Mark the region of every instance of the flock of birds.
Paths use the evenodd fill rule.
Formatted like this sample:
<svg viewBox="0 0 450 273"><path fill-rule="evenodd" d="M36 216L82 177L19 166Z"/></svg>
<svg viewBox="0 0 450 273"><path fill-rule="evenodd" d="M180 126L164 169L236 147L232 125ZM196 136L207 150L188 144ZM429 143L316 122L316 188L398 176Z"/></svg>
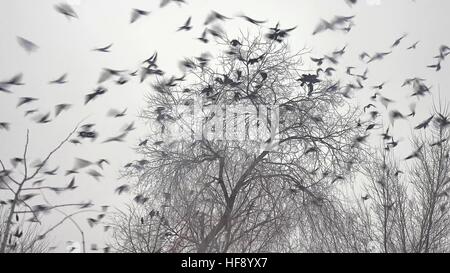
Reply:
<svg viewBox="0 0 450 273"><path fill-rule="evenodd" d="M116 70L105 67L99 77L96 88L84 96L84 105L92 103L109 93L104 83L111 82L122 87L134 78L142 84L150 77L167 75L158 65L158 54L155 52L136 69L128 70ZM380 129L378 119L383 113L383 108L390 118L390 126L394 126L396 121L415 118L415 102L410 104L410 113L403 113L390 107L395 101L381 94L386 82L368 88L375 92L369 99L373 102L363 107L364 117L367 116L369 123L365 129L366 134L355 138L355 146L367 141L373 130ZM331 92L340 92L345 98L350 98L353 91L365 89L369 71L367 67L372 63L381 61L400 48L408 35L404 34L394 41L388 50L372 53L362 52L358 57L366 68L360 75L355 72L358 68L350 66L343 71L351 79L351 83L344 85L338 82L327 89ZM332 77L336 72L341 58L346 54L347 46L328 55L310 57L311 62L316 66L315 71L302 75L297 81L307 88L309 97L314 94L316 86L323 81L323 76ZM73 168L65 172L65 176L73 176L65 187L43 187L46 178L33 181L32 188L47 189L59 193L77 189L76 176L82 171L97 180L102 178L101 170L110 163L108 159L100 159L94 162L76 157ZM31 106L40 98L30 97L18 97L17 108L23 110L25 118L30 116L33 121L40 124L50 123L65 112L71 110L74 105L67 103L61 103L54 106L52 111L43 112ZM203 25L204 29L197 39L201 43L208 43L213 37L221 37L225 34L219 23L234 19L213 10L207 15ZM321 20L312 34L316 35L328 31L350 32L355 25L355 16L336 16L330 20ZM94 123L80 125L76 135L70 139L70 144L79 145L86 140L94 142L100 137ZM431 89L422 78L417 77L405 80L401 87L411 87L411 98L421 98L430 94ZM267 28L266 38L281 43L298 27L294 26L283 30L278 22L274 27ZM14 87L25 85L22 73L0 82L0 96L12 95ZM442 113L417 123L416 130L426 130L434 120L442 128L450 127L450 118ZM129 133L136 129L134 122L124 125L122 130L116 135L103 139L101 143L124 142ZM180 61L181 66L185 68L202 67L207 66L210 60L210 55L206 53L196 58L196 62L189 59ZM436 62L427 67L440 72L443 63L450 52L450 47L442 45L435 59ZM55 10L69 19L79 19L78 13L70 5L63 3L55 6ZM184 76L178 77L174 76L153 86L157 92L166 87L173 87L185 80ZM389 126L381 136L387 150L395 149L400 141L390 134ZM6 180L20 164L24 164L23 158L14 158L10 160L13 169L4 168L0 172L0 181ZM39 45L23 37L17 37L18 44L29 53L39 50ZM132 9L129 23L133 24L151 14L150 10ZM101 223L109 207L102 205L102 212L95 218L88 218L87 222L92 227ZM29 221L38 222L36 214L49 212L53 207L46 205L36 205L31 208L36 213ZM268 20L258 20L243 14L235 16L257 26L264 27ZM70 79L67 73L48 81L48 84L65 86ZM127 109L112 109L107 113L110 118L119 119L127 115ZM36 162L31 167L42 168L41 176L56 176L60 169L44 170L41 162ZM189 31L193 30L192 17L188 17L176 31ZM149 162L145 160L127 163L124 168L144 168ZM99 54L107 54L111 52L114 44L109 44L92 50ZM239 83L239 74L235 80L228 77L216 79L219 83L231 85ZM170 118L162 108L158 108L156 120L161 123ZM119 195L131 191L130 185L124 184L115 189L115 193ZM163 0L160 6L164 7L172 3L180 5L187 4L184 0ZM145 204L149 199L140 193L133 198L137 204ZM38 194L21 194L19 201L24 202L38 196ZM214 97L213 87L206 87L201 93L208 97ZM0 131L9 130L12 125L5 121L0 121ZM411 160L418 157L422 148L420 147L404 160ZM406 47L405 50L415 50L420 42L416 41ZM79 205L80 210L94 206L92 201ZM231 49L239 47L241 42L233 39L230 44ZM236 100L251 99L250 95L246 97L236 93ZM249 59L249 65L257 64L261 58ZM142 147L149 145L148 140L144 140L137 144ZM159 211L152 209L152 217L160 217ZM18 229L12 236L19 238L23 235ZM10 204L12 200L0 200L0 205ZM345 0L351 6L357 4L356 0ZM441 140L430 145L439 146L447 140ZM368 123L359 121L355 126L360 127ZM103 231L108 232L110 226L105 225ZM97 250L98 246L92 245L91 250ZM164 143L160 141L152 145L160 145ZM369 200L366 195L362 200ZM109 246L103 249L109 251ZM396 175L402 174L399 170ZM233 54L233 49L228 54ZM261 76L267 78L267 74Z"/></svg>

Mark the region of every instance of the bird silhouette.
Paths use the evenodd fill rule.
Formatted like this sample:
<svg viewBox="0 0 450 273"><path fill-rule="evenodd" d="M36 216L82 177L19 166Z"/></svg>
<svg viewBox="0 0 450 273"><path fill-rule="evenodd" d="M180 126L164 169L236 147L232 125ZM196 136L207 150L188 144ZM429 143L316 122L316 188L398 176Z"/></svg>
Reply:
<svg viewBox="0 0 450 273"><path fill-rule="evenodd" d="M143 16L146 16L150 14L150 12L148 11L137 9L133 9L131 13L131 14L130 24L132 24L137 21L137 20Z"/></svg>
<svg viewBox="0 0 450 273"><path fill-rule="evenodd" d="M55 80L49 82L49 84L63 84L67 83L66 77L67 79L67 74L68 73L64 74Z"/></svg>
<svg viewBox="0 0 450 273"><path fill-rule="evenodd" d="M39 48L39 46L38 46L34 43L33 42L22 37L17 37L17 40L19 44L23 49L29 53L31 53L37 51Z"/></svg>
<svg viewBox="0 0 450 273"><path fill-rule="evenodd" d="M76 12L74 10L69 4L65 3L61 3L54 6L55 10L59 13L60 13L67 17L66 18L70 19L71 18L78 18L78 16Z"/></svg>
<svg viewBox="0 0 450 273"><path fill-rule="evenodd" d="M95 51L105 53L107 53L112 52L110 50L113 45L112 43L108 45L103 47L95 48L92 50Z"/></svg>
<svg viewBox="0 0 450 273"><path fill-rule="evenodd" d="M189 17L184 24L185 25L181 25L183 26L179 27L177 31L181 31L183 30L188 31L192 29L191 21L192 17Z"/></svg>

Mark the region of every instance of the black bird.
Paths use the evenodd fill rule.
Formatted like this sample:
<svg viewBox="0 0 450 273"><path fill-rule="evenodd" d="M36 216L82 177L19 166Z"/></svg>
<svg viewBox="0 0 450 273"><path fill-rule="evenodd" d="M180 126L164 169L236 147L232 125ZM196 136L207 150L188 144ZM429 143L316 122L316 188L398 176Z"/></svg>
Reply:
<svg viewBox="0 0 450 273"><path fill-rule="evenodd" d="M390 52L386 52L376 53L371 57L367 63L371 63L375 61L382 60L387 56L391 54L392 52L392 51Z"/></svg>
<svg viewBox="0 0 450 273"><path fill-rule="evenodd" d="M436 72L437 70L437 72L441 70L441 62L436 63L438 64L433 65L429 65L426 67L431 68L435 69Z"/></svg>
<svg viewBox="0 0 450 273"><path fill-rule="evenodd" d="M310 59L314 62L319 66L321 66L323 64L324 60L324 58L315 58L311 57Z"/></svg>
<svg viewBox="0 0 450 273"><path fill-rule="evenodd" d="M77 188L77 186L75 186L75 178L72 178L72 179L66 187L66 189L71 190L73 190Z"/></svg>
<svg viewBox="0 0 450 273"><path fill-rule="evenodd" d="M407 48L407 50L411 50L416 49L418 44L419 44L420 41L415 42L414 44Z"/></svg>
<svg viewBox="0 0 450 273"><path fill-rule="evenodd" d="M140 204L145 204L149 199L149 198L142 196L144 195L138 194L140 195L135 196L133 200L137 203Z"/></svg>
<svg viewBox="0 0 450 273"><path fill-rule="evenodd" d="M376 108L376 106L372 104L370 104L366 105L363 109L364 112L366 112L366 110L372 108Z"/></svg>
<svg viewBox="0 0 450 273"><path fill-rule="evenodd" d="M392 44L391 48L395 48L395 47L399 46L402 40L407 37L407 34L402 35L400 38L399 38Z"/></svg>
<svg viewBox="0 0 450 273"><path fill-rule="evenodd" d="M176 2L179 5L184 4L182 3L186 4L185 0L162 0L160 4L161 9L162 8L166 6L167 5L172 2Z"/></svg>
<svg viewBox="0 0 450 273"><path fill-rule="evenodd" d="M432 116L415 127L414 129L418 130L423 129L429 128L428 127L429 125L434 118L434 115Z"/></svg>
<svg viewBox="0 0 450 273"><path fill-rule="evenodd" d="M127 109L127 108L122 111L121 111L114 109L109 110L108 114L106 114L110 117L116 118L123 117L126 115Z"/></svg>
<svg viewBox="0 0 450 273"><path fill-rule="evenodd" d="M25 104L27 104L38 100L37 98L27 97L23 97L19 98L19 101L16 107L19 107Z"/></svg>
<svg viewBox="0 0 450 273"><path fill-rule="evenodd" d="M29 53L37 51L39 47L34 43L29 40L26 39L22 37L17 37L17 40L19 44L23 49Z"/></svg>
<svg viewBox="0 0 450 273"><path fill-rule="evenodd" d="M192 29L191 20L193 18L189 17L186 22L185 22L183 26L179 27L177 31L185 30L188 31Z"/></svg>
<svg viewBox="0 0 450 273"><path fill-rule="evenodd" d="M98 161L97 164L100 168L101 169L103 169L103 164L111 165L110 164L110 162L106 159L102 159Z"/></svg>
<svg viewBox="0 0 450 273"><path fill-rule="evenodd" d="M47 171L44 172L45 175L53 176L57 175L57 170L58 172L59 167L56 167L55 169Z"/></svg>
<svg viewBox="0 0 450 273"><path fill-rule="evenodd" d="M437 147L435 146L441 147L444 143L448 141L448 138L446 138L441 140L440 140L434 143L430 144L430 147Z"/></svg>
<svg viewBox="0 0 450 273"><path fill-rule="evenodd" d="M386 130L386 132L380 135L383 137L383 140L387 141L391 139L393 137L389 135L389 130L390 130L389 126Z"/></svg>
<svg viewBox="0 0 450 273"><path fill-rule="evenodd" d="M84 139L85 138L91 139L93 141L97 138L98 134L94 131L82 131L78 133L78 135L79 137Z"/></svg>
<svg viewBox="0 0 450 273"><path fill-rule="evenodd" d="M386 83L385 82L379 85L373 86L372 89L376 89L381 90L383 89Z"/></svg>
<svg viewBox="0 0 450 273"><path fill-rule="evenodd" d="M140 142L138 145L139 147L146 146L148 142L148 139L144 139L146 140Z"/></svg>
<svg viewBox="0 0 450 273"><path fill-rule="evenodd" d="M202 33L202 35L198 38L197 39L206 44L207 43L210 41L207 39L207 35L209 30L207 29L205 29Z"/></svg>
<svg viewBox="0 0 450 273"><path fill-rule="evenodd" d="M277 23L277 24L274 28L270 28L271 30L271 32L267 34L266 35L267 38L278 42L282 42L284 38L286 38L289 34L289 33L297 28L297 26L291 28L285 29L280 29L279 27L279 23Z"/></svg>
<svg viewBox="0 0 450 273"><path fill-rule="evenodd" d="M362 200L364 201L368 201L370 199L370 195L367 194L367 195L361 197Z"/></svg>
<svg viewBox="0 0 450 273"><path fill-rule="evenodd" d="M63 84L67 83L66 78L67 78L67 74L65 74L61 76L57 79L49 82L49 84Z"/></svg>
<svg viewBox="0 0 450 273"><path fill-rule="evenodd" d="M66 16L66 18L70 19L71 18L78 18L78 16L77 14L71 6L65 3L60 3L62 4L55 5L54 7L56 11Z"/></svg>
<svg viewBox="0 0 450 273"><path fill-rule="evenodd" d="M69 104L59 104L55 106L55 117L59 116L62 112L67 110L71 108L73 106Z"/></svg>
<svg viewBox="0 0 450 273"><path fill-rule="evenodd" d="M395 121L399 119L405 119L405 117L402 113L397 110L393 110L389 112L389 116L392 127L393 126L395 125Z"/></svg>
<svg viewBox="0 0 450 273"><path fill-rule="evenodd" d="M6 93L12 93L10 90L6 89L6 85L0 84L0 91Z"/></svg>
<svg viewBox="0 0 450 273"><path fill-rule="evenodd" d="M122 195L121 194L129 191L130 190L130 186L129 186L125 184L123 185L122 185L118 187L115 189L115 193L117 193L118 195Z"/></svg>
<svg viewBox="0 0 450 273"><path fill-rule="evenodd" d="M9 80L1 82L0 81L0 85L6 86L13 85L20 86L25 84L21 82L23 77L23 73L22 75L21 73L14 76Z"/></svg>
<svg viewBox="0 0 450 273"><path fill-rule="evenodd" d="M109 53L111 48L113 45L112 43L108 45L107 46L93 49L93 51L101 52L105 53Z"/></svg>
<svg viewBox="0 0 450 273"><path fill-rule="evenodd" d="M416 113L416 105L415 103L411 103L409 106L411 113L407 116L410 117L415 117Z"/></svg>
<svg viewBox="0 0 450 273"><path fill-rule="evenodd" d="M247 21L253 24L258 25L263 24L267 22L267 20L256 20L252 18L242 14L243 15L239 15L237 16L243 18Z"/></svg>
<svg viewBox="0 0 450 273"><path fill-rule="evenodd" d="M217 20L221 20L222 21L227 20L232 18L230 18L225 16L213 10L212 10L210 14L207 17L204 23L204 25L207 25Z"/></svg>
<svg viewBox="0 0 450 273"><path fill-rule="evenodd" d="M376 127L376 124L371 124L367 126L366 131L366 132L372 130Z"/></svg>
<svg viewBox="0 0 450 273"><path fill-rule="evenodd" d="M117 136L109 138L104 141L103 142L103 143L116 142L123 142L125 137L127 136L128 132L124 132L126 133L123 133Z"/></svg>
<svg viewBox="0 0 450 273"><path fill-rule="evenodd" d="M48 114L43 114L36 117L35 120L38 123L45 124L51 122L50 115L50 113L46 113Z"/></svg>
<svg viewBox="0 0 450 273"><path fill-rule="evenodd" d="M94 92L87 95L86 94L85 101L85 105L96 98L97 97L104 94L108 91L107 89L102 87L98 87Z"/></svg>
<svg viewBox="0 0 450 273"><path fill-rule="evenodd" d="M104 68L102 72L98 81L98 84L102 83L108 80L109 79L113 76L121 76L121 73L126 72L125 70L117 70L106 68Z"/></svg>
<svg viewBox="0 0 450 273"><path fill-rule="evenodd" d="M31 115L39 111L37 109L33 109L31 110L27 110L24 115L26 117L29 115Z"/></svg>
<svg viewBox="0 0 450 273"><path fill-rule="evenodd" d="M149 15L150 12L148 11L137 9L133 9L131 13L131 15L130 24L131 24L137 21L141 16L145 16Z"/></svg>
<svg viewBox="0 0 450 273"><path fill-rule="evenodd" d="M437 124L442 128L446 128L450 126L450 121L448 116L444 116L443 114L439 113L437 118L436 119Z"/></svg>
<svg viewBox="0 0 450 273"><path fill-rule="evenodd" d="M370 136L369 134L367 135L361 136L357 136L354 140L354 142L352 146L352 148L356 147L358 145L366 142L368 137Z"/></svg>
<svg viewBox="0 0 450 273"><path fill-rule="evenodd" d="M409 156L404 159L406 160L410 160L415 158L419 158L420 156L421 150L422 150L424 146L423 143L420 147Z"/></svg>
<svg viewBox="0 0 450 273"><path fill-rule="evenodd" d="M99 181L100 177L102 177L104 176L95 170L89 170L87 173L88 175L92 177L96 180Z"/></svg>

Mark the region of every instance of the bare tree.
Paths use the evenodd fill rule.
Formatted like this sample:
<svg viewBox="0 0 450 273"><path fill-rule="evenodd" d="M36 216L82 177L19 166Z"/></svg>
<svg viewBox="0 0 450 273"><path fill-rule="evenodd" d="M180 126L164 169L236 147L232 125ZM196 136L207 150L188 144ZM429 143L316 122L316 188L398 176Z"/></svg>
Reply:
<svg viewBox="0 0 450 273"><path fill-rule="evenodd" d="M59 151L71 138L78 128L78 126L50 152L37 163L30 163L28 159L28 152L30 139L28 130L27 132L23 155L21 158L12 159L11 162L13 169L7 169L4 161L0 160L0 164L2 168L0 175L0 189L10 195L10 199L6 201L2 201L2 205L7 207L7 208L0 238L0 253L10 252L14 248L18 246L33 249L42 249L43 244L38 242L57 227L67 220L72 220L71 216L84 211L78 211L65 217L55 225L47 229L43 230L41 234L37 235L36 225L41 223L42 216L60 208L68 207L85 208L89 207L91 204L82 203L72 204L67 203L54 205L49 203L45 198L45 192L61 192L74 189L71 185L62 187L46 186L41 186L46 177L56 175L57 169L53 170L46 169L53 155ZM32 205L38 197L44 198L46 204L40 204ZM23 172L19 171L19 166L23 166ZM25 221L33 224L31 225L24 225ZM23 218L27 216L30 216L25 220ZM15 233L11 232L15 227Z"/></svg>
<svg viewBox="0 0 450 273"><path fill-rule="evenodd" d="M394 150L388 143L368 160L358 180L364 182L356 190L356 202L347 202L346 211L351 213L354 225L344 225L349 234L358 232L359 236L351 236L344 234L338 238L349 241L353 244L364 241L364 245L372 244L370 248L346 248L344 252L372 251L390 253L413 253L446 252L450 251L449 214L448 201L450 176L449 153L450 153L448 111L447 107L438 106L434 108L435 114L429 129L415 132L412 141L413 153L405 159L399 159ZM336 228L341 222L342 217L334 217L332 222ZM331 232L336 237L336 231L331 231L321 235L327 239ZM347 194L344 199L350 200Z"/></svg>
<svg viewBox="0 0 450 273"><path fill-rule="evenodd" d="M219 44L223 50L213 63L205 54L195 59L186 59L183 63L186 75L180 78L158 79L154 85L156 92L148 94L148 105L141 115L155 130L137 150L143 158L131 164L124 172L125 177L135 182L138 203L144 196L152 202L144 212L159 218L156 230L150 227L147 217L136 223L136 209L131 210L131 216L123 217L116 232L116 242L121 251L155 251L155 248L129 247L139 241L139 234L151 235L158 244L157 250L171 252L241 252L298 251L298 223L312 218L303 211L308 207L325 208L327 203L333 203L332 189L345 181L355 163L359 162L363 154L359 151L365 139L361 127L356 126L359 111L351 106L340 91L339 83L304 71L302 57L307 54L306 49L292 54L287 42L268 40L262 35L256 36L242 34L239 39L221 38ZM193 123L184 116L192 112L200 100L201 112L195 118L200 118L201 133L198 139L198 123ZM244 105L246 110L228 115L210 109L222 108L231 105ZM250 128L265 129L270 132L261 139L252 139ZM173 140L173 128L179 126L187 133L188 138ZM259 119L257 114L268 108L271 114ZM224 135L230 132L239 138L227 139Z"/></svg>

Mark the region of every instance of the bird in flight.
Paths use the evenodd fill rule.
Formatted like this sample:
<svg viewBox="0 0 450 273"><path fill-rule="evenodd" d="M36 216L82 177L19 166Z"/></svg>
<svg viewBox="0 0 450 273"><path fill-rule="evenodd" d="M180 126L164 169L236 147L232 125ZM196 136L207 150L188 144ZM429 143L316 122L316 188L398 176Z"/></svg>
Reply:
<svg viewBox="0 0 450 273"><path fill-rule="evenodd" d="M179 27L177 31L181 31L183 30L188 31L192 29L191 21L192 17L189 17L186 21L183 26Z"/></svg>
<svg viewBox="0 0 450 273"><path fill-rule="evenodd" d="M38 46L34 43L33 42L22 37L17 37L17 40L19 44L26 52L31 53L37 51L39 48L39 46Z"/></svg>
<svg viewBox="0 0 450 273"><path fill-rule="evenodd" d="M111 48L113 45L112 43L108 45L107 46L93 49L93 51L95 51L105 53L109 53Z"/></svg>
<svg viewBox="0 0 450 273"><path fill-rule="evenodd" d="M131 13L131 14L130 24L132 24L137 21L137 20L143 16L146 16L150 14L150 12L148 11L137 9L133 9Z"/></svg>

